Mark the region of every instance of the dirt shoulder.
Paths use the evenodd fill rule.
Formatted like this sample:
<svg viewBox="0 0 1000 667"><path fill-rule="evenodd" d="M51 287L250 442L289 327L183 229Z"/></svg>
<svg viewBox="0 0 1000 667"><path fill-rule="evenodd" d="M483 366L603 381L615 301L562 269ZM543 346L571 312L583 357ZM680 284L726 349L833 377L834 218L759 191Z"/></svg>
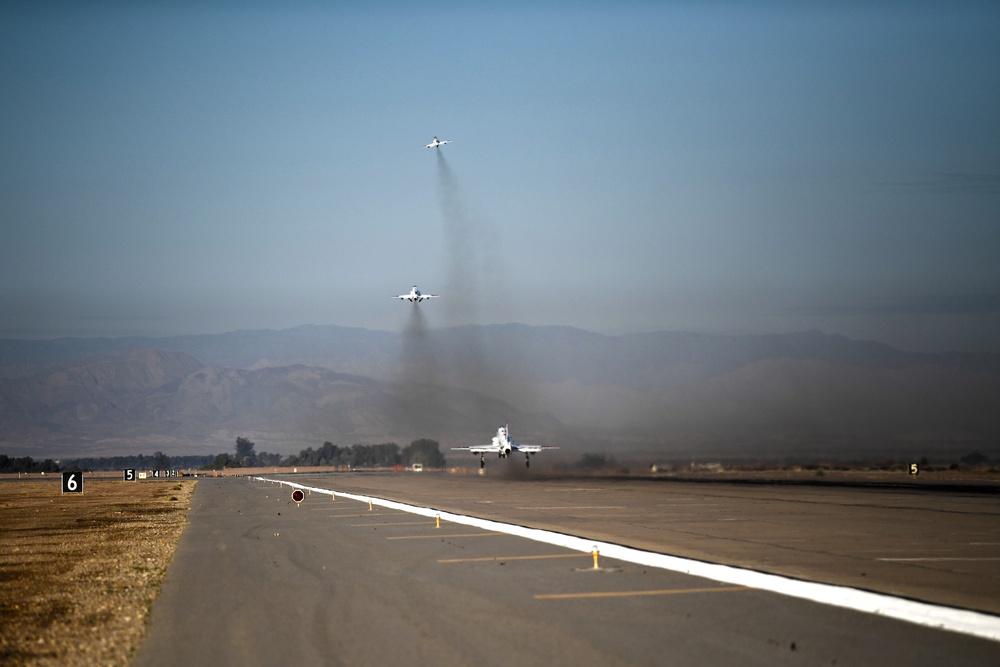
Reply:
<svg viewBox="0 0 1000 667"><path fill-rule="evenodd" d="M0 482L0 628L0 663L15 665L126 665L146 631L150 606L158 591L185 525L195 481L155 481L132 482L86 479L84 494L62 494L58 478L52 481Z"/></svg>

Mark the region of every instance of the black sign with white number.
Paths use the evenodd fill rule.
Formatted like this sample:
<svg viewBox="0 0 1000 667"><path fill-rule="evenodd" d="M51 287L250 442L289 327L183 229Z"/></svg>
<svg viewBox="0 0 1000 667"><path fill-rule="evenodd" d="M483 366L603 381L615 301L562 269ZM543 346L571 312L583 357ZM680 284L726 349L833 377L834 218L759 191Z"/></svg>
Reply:
<svg viewBox="0 0 1000 667"><path fill-rule="evenodd" d="M83 472L62 472L62 493L83 493Z"/></svg>
<svg viewBox="0 0 1000 667"><path fill-rule="evenodd" d="M125 469L123 472L123 481L136 481L136 469Z"/></svg>

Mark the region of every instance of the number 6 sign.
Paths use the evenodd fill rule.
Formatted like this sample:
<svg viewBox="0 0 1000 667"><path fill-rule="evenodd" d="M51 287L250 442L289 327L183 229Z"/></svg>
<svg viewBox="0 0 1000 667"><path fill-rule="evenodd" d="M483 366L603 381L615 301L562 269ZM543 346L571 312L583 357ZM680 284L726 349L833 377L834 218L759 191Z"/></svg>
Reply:
<svg viewBox="0 0 1000 667"><path fill-rule="evenodd" d="M62 493L83 493L83 472L62 472Z"/></svg>

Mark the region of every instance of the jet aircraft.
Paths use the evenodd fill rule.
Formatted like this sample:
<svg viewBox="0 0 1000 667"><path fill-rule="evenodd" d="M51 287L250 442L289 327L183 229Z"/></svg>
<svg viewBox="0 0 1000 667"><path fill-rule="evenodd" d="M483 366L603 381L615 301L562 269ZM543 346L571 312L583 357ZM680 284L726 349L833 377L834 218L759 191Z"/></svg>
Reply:
<svg viewBox="0 0 1000 667"><path fill-rule="evenodd" d="M439 141L437 137L435 136L432 142L422 147L425 148L437 148L451 142L450 140Z"/></svg>
<svg viewBox="0 0 1000 667"><path fill-rule="evenodd" d="M505 421L498 429L490 444L478 446L464 447L453 447L452 450L461 450L480 455L481 469L485 467L485 454L497 453L499 458L507 458L513 451L525 453L526 467L530 467L530 456L543 450L550 449L558 449L558 446L544 446L514 443L509 434L509 426Z"/></svg>
<svg viewBox="0 0 1000 667"><path fill-rule="evenodd" d="M440 295L432 294L424 294L414 285L411 289L410 293L406 294L392 296L389 298L395 298L403 300L408 300L412 303L418 303L425 299L438 298Z"/></svg>

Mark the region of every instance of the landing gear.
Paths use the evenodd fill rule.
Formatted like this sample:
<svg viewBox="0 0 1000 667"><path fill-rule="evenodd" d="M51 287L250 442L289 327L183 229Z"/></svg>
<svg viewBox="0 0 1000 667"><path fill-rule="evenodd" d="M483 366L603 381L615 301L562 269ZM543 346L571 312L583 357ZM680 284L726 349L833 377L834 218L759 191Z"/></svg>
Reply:
<svg viewBox="0 0 1000 667"><path fill-rule="evenodd" d="M480 465L481 471L485 466L484 454L481 454L481 458Z"/></svg>
<svg viewBox="0 0 1000 667"><path fill-rule="evenodd" d="M527 452L526 455L526 461L525 459L526 468L530 468L530 456Z"/></svg>

